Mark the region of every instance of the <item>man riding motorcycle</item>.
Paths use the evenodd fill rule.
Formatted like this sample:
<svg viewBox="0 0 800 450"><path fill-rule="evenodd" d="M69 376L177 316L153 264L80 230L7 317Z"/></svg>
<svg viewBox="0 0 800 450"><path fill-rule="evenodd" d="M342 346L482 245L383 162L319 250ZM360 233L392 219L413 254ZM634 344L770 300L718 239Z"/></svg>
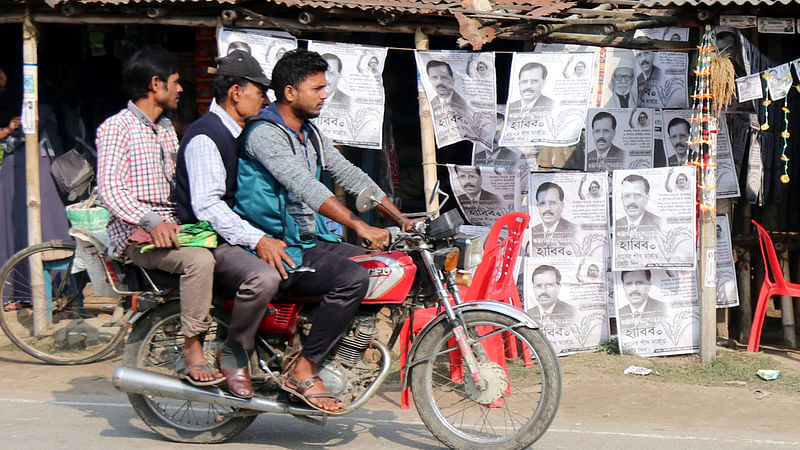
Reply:
<svg viewBox="0 0 800 450"><path fill-rule="evenodd" d="M322 302L313 320L311 330L293 367L289 370L283 387L314 407L330 413L342 412L342 403L328 392L318 376L317 367L348 327L368 288L368 273L364 268L348 258L365 253L363 249L343 242L327 230L321 215L330 218L352 229L362 238L370 242L370 249L385 249L389 242L389 231L368 225L345 207L320 181L321 170L327 170L336 182L354 196L367 186L377 190L382 212L405 225L401 213L366 174L343 157L309 120L319 115L327 95L325 74L328 64L318 53L300 49L285 53L272 70L272 86L278 101L264 110L245 130L243 136L244 152L240 152L236 197L234 210L269 236L282 240L287 246L285 250L295 264L278 265L279 270L288 269L288 278L282 286L298 296L321 296ZM300 267L310 269L297 272Z"/></svg>
<svg viewBox="0 0 800 450"><path fill-rule="evenodd" d="M247 363L254 346L258 325L278 289L281 277L274 265L282 258L291 261L283 251L285 244L251 225L232 210L238 161L236 139L240 135L246 117L256 115L267 102L265 92L269 81L255 58L243 51L234 51L219 60L212 86L215 98L209 113L194 122L188 129L181 142L177 160L175 197L178 218L182 224L208 221L221 238L221 242L212 251L215 259L214 274L216 283L236 291L227 340L219 355L219 367L226 379L228 390L238 397L251 398L254 394Z"/></svg>

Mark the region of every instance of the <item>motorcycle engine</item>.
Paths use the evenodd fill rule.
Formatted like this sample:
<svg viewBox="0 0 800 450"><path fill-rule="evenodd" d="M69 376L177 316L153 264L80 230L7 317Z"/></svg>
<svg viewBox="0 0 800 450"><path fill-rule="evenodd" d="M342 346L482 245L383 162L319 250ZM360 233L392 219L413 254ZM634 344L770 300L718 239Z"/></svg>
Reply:
<svg viewBox="0 0 800 450"><path fill-rule="evenodd" d="M377 373L379 368L376 364L363 361L363 355L369 346L372 339L378 332L376 316L369 317L357 317L348 333L342 337L336 347L333 359L327 359L321 364L318 373L328 391L340 398L346 397L355 398L366 388Z"/></svg>

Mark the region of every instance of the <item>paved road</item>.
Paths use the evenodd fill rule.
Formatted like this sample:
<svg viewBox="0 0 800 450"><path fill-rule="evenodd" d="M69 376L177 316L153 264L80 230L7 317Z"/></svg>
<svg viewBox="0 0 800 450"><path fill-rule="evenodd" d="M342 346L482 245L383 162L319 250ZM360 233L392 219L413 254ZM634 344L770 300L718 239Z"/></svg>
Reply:
<svg viewBox="0 0 800 450"><path fill-rule="evenodd" d="M119 359L88 366L56 367L32 363L16 354L11 358L0 352L0 449L53 449L70 448L83 450L196 448L205 446L176 444L165 441L148 429L129 406L126 396L112 389L108 380ZM639 420L618 420L613 413L590 412L581 409L581 399L571 395L576 390L567 383L559 414L551 428L535 447L546 449L692 449L760 449L800 448L800 417L797 410L774 410L772 414L794 414L797 419L797 429L781 428L779 433L747 429L749 411L733 411L715 423L707 419L671 421L663 418L643 417ZM262 414L251 426L232 441L213 446L222 449L304 449L339 448L371 450L405 448L428 449L441 447L420 421L415 410L400 410L398 386L390 386L369 403L368 407L346 417L330 418L325 426L316 426L287 416ZM610 411L622 407L637 408L636 404L618 396ZM677 404L704 401L686 396L674 399ZM646 397L641 403L650 409Z"/></svg>
<svg viewBox="0 0 800 450"><path fill-rule="evenodd" d="M3 412L0 422L0 449L53 449L70 447L88 450L197 448L197 445L180 445L163 441L137 418L123 394L77 395L58 393L50 395L20 391L0 393L0 408ZM383 449L407 448L426 449L441 447L419 420L415 412L400 410L395 404L396 392L371 401L370 407L347 417L331 418L326 425L321 427L281 415L262 415L246 430L231 442L213 445L221 449L255 448L272 449L328 448ZM657 429L635 424L622 424L612 428L568 420L558 419L535 447L546 449L614 449L618 448L703 449L723 449L740 448L755 449L800 448L800 439L785 440L768 437L742 437L751 433L733 433L729 430L695 428L679 430L668 426Z"/></svg>

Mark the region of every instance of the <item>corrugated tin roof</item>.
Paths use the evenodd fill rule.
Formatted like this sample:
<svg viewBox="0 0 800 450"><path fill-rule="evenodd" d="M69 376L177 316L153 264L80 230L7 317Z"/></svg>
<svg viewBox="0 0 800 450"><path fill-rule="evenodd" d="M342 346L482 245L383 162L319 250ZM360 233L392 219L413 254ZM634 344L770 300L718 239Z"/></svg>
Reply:
<svg viewBox="0 0 800 450"><path fill-rule="evenodd" d="M639 4L643 7L658 7L681 6L696 6L700 5L707 6L720 6L735 5L740 6L745 5L762 6L769 6L778 4L785 5L800 3L800 0L642 0Z"/></svg>
<svg viewBox="0 0 800 450"><path fill-rule="evenodd" d="M263 0L264 2L287 6L313 8L346 8L366 10L388 10L427 14L452 10L470 10L476 12L485 12L489 13L506 12L518 15L526 15L532 17L539 17L558 13L575 5L577 1L547 0ZM238 0L44 0L51 7L66 3L96 4L105 5L148 4L191 3L213 3L226 4L245 3Z"/></svg>
<svg viewBox="0 0 800 450"><path fill-rule="evenodd" d="M240 0L44 0L46 4L52 7L62 4L71 3L90 4L113 5L140 4L154 4L177 3L207 3L230 4L235 4Z"/></svg>

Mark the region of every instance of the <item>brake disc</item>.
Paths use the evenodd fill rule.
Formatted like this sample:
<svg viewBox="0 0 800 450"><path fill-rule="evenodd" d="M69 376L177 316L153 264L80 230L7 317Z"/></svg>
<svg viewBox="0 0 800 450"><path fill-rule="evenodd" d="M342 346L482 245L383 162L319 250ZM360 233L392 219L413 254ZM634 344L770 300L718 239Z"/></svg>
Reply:
<svg viewBox="0 0 800 450"><path fill-rule="evenodd" d="M480 404L487 405L492 403L499 399L506 391L509 384L507 375L505 369L495 362L487 361L478 363L481 377L485 382L486 388L482 390L478 388L474 379L471 375L465 373L465 388L468 395L472 400Z"/></svg>

